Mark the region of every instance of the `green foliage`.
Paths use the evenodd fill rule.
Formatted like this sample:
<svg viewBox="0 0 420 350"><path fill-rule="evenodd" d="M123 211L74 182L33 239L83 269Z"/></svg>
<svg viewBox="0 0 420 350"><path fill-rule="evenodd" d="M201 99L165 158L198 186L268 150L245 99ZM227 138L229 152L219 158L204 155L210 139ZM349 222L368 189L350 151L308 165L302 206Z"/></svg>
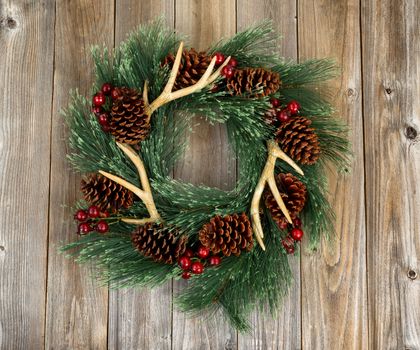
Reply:
<svg viewBox="0 0 420 350"><path fill-rule="evenodd" d="M172 102L160 108L153 114L151 135L141 144L140 154L146 166L157 208L165 223L178 228L180 232L189 236L189 244L197 244L197 231L213 216L244 212L248 213L252 195L266 160L266 141L273 136L273 130L264 123L264 115L269 106L269 98L233 97L222 91L218 92L204 90ZM332 77L338 72L335 66L330 60L311 60L298 64L283 60L271 51L276 47L277 38L269 22L264 22L210 47L209 53L219 51L237 58L241 66L255 67L264 66L279 72L283 83L281 90L275 95L285 103L293 99L300 101L302 114L309 117L320 141L322 152L321 160L312 166L302 166L306 176L299 178L306 184L309 195L302 217L306 234L310 240L310 248L315 248L322 236L328 237L333 234L334 213L327 199L328 184L326 172L332 166L346 172L349 162L349 143L347 139L347 126L331 116L334 112L324 96L325 89L314 85ZM221 310L237 329L244 331L249 330L248 315L255 307L275 313L292 280L288 259L280 241L286 233L279 230L268 213L264 212L262 216L267 249L264 253L257 245L250 253L243 253L238 257L225 258L219 267L206 269L204 274L192 277L187 288L177 298L176 302L182 310L193 313ZM155 263L139 254L132 246L130 236L133 226L117 221L120 216L144 217L148 214L141 202L136 202L132 207L119 213L110 223L111 233L106 235L90 234L63 248L80 262L91 262L98 266L98 278L113 287L156 286L173 277L179 278L179 267ZM162 19L138 28L120 47L111 52L97 47L92 50L96 71L95 92L106 81L118 86L128 86L142 90L145 81L149 82L151 101L158 96L167 80L168 70L160 65L165 56L176 49L179 41L178 36L164 26ZM186 147L186 135L191 129L191 118L194 114L202 116L212 123L225 123L233 153L238 157L238 180L233 190L225 191L205 186L198 186L172 179L172 169ZM69 140L70 151L69 160L75 169L83 173L91 173L104 170L122 177L140 187L136 169L116 145L112 137L102 131L86 99L75 92L72 96L72 101L64 114L70 131ZM294 172L287 164L277 163L277 171Z"/></svg>
<svg viewBox="0 0 420 350"><path fill-rule="evenodd" d="M231 56L237 59L240 67L271 67L280 63L281 59L276 55L274 50L278 45L279 38L276 32L273 30L272 21L266 20L257 25L253 26L248 29L238 33L231 38L222 40L212 46L209 50L210 53L221 52L226 56Z"/></svg>

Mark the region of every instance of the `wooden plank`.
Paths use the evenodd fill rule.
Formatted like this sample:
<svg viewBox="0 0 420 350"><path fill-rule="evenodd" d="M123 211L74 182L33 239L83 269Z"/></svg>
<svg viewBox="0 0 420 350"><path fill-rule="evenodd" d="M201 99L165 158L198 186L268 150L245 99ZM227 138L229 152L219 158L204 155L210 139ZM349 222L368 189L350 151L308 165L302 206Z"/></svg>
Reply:
<svg viewBox="0 0 420 350"><path fill-rule="evenodd" d="M367 250L369 305L369 344L371 349L420 349L420 330L419 326L420 312L420 290L418 281L412 281L408 275L408 271L413 271L413 276L420 273L420 227L418 217L420 210L420 149L419 145L420 115L420 88L418 83L420 79L420 43L419 39L420 27L420 5L418 1L408 0L396 2L391 0L377 1L362 2L363 83L364 87L366 184L367 224L368 231Z"/></svg>
<svg viewBox="0 0 420 350"><path fill-rule="evenodd" d="M299 2L298 14L299 60L314 57L334 57L342 69L341 77L327 84L331 89L333 103L339 113L349 124L352 131L351 135L354 157L351 174L346 176L330 175L331 200L337 216L336 229L337 235L331 244L323 244L318 254L306 252L302 255L302 349L367 349L367 293L365 251L366 240L365 235L363 141L362 106L361 56L360 48L359 1L355 0L337 2L333 0L303 0Z"/></svg>
<svg viewBox="0 0 420 350"><path fill-rule="evenodd" d="M194 123L193 132L190 136L190 146L183 159L175 171L175 177L197 184L203 183L210 186L215 186L225 189L234 187L236 180L236 164L229 152L229 148L225 126L221 125L210 126L204 119L196 118ZM224 0L203 1L184 0L176 2L176 10L175 26L178 31L189 36L189 44L198 49L205 49L213 42L223 37L233 35L236 30L236 21L235 0L222 1ZM181 313L175 307L173 315L173 349L233 349L237 347L237 333L219 317L206 319L202 318L192 319ZM184 281L175 281L174 286L174 294L178 293L189 283Z"/></svg>
<svg viewBox="0 0 420 350"><path fill-rule="evenodd" d="M107 316L108 293L106 288L100 288L95 280L91 279L91 272L88 268L80 266L57 252L59 246L77 239L75 234L76 228L69 206L80 196L79 188L80 176L72 173L64 155L67 151L67 131L64 127L62 118L59 114L60 109L66 107L69 100L69 89L78 88L82 94L89 94L92 82L92 62L90 56L90 46L97 43L104 43L112 48L114 33L113 25L114 17L114 2L101 2L85 0L69 2L60 0L56 4L56 30L54 90L53 112L51 169L50 222L48 276L46 348L97 349L105 349L107 342Z"/></svg>
<svg viewBox="0 0 420 350"><path fill-rule="evenodd" d="M168 283L161 287L151 290L135 290L137 289L114 291L110 291L108 349L153 349L162 350L171 348L172 316L172 284ZM125 38L127 34L139 25L163 14L168 25L173 27L174 19L174 0L162 0L158 1L146 0L141 1L131 0L117 0L116 5L115 40L117 45Z"/></svg>
<svg viewBox="0 0 420 350"><path fill-rule="evenodd" d="M260 312L254 312L252 321L255 326L254 331L250 334L239 335L239 349L298 349L301 345L301 324L300 297L300 259L292 256L289 260L293 272L294 282L275 319ZM285 57L295 59L297 58L297 37L296 0L280 1L266 0L262 2L257 2L250 0L239 0L237 10L238 31L244 29L256 22L268 18L273 19L273 25L276 30L282 37L279 46L278 53Z"/></svg>
<svg viewBox="0 0 420 350"><path fill-rule="evenodd" d="M54 5L52 1L29 3L22 1L4 2L0 3L0 88L1 95L0 112L0 292L0 349L17 349L42 348L44 344L45 300L46 269L47 261L48 213L52 78L54 36Z"/></svg>

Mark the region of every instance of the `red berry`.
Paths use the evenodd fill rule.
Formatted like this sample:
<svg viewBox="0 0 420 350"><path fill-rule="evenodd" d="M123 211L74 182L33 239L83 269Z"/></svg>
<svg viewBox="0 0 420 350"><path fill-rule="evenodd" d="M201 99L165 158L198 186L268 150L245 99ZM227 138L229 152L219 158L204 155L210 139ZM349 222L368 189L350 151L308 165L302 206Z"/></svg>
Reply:
<svg viewBox="0 0 420 350"><path fill-rule="evenodd" d="M293 100L289 102L287 106L288 111L293 115L297 114L299 112L300 106L298 102L294 100Z"/></svg>
<svg viewBox="0 0 420 350"><path fill-rule="evenodd" d="M221 262L221 258L218 256L211 256L209 260L210 265L211 265L215 266L220 264Z"/></svg>
<svg viewBox="0 0 420 350"><path fill-rule="evenodd" d="M87 212L84 210L78 210L75 214L74 216L75 220L81 221L82 222L87 220L88 216Z"/></svg>
<svg viewBox="0 0 420 350"><path fill-rule="evenodd" d="M99 217L100 213L100 211L98 207L93 205L88 208L88 213L89 217L94 218L95 218Z"/></svg>
<svg viewBox="0 0 420 350"><path fill-rule="evenodd" d="M236 66L237 68L238 62L234 57L233 57L231 57L228 63L228 65L235 68Z"/></svg>
<svg viewBox="0 0 420 350"><path fill-rule="evenodd" d="M184 255L185 256L190 257L188 258L192 258L194 255L194 254L192 250L188 248L188 249L185 250Z"/></svg>
<svg viewBox="0 0 420 350"><path fill-rule="evenodd" d="M222 70L222 75L229 79L230 78L232 78L234 73L234 68L230 66L225 66Z"/></svg>
<svg viewBox="0 0 420 350"><path fill-rule="evenodd" d="M108 125L108 114L106 113L101 113L98 117L98 121L101 126Z"/></svg>
<svg viewBox="0 0 420 350"><path fill-rule="evenodd" d="M104 132L109 132L111 129L109 124L104 124L106 125L102 125L101 127Z"/></svg>
<svg viewBox="0 0 420 350"><path fill-rule="evenodd" d="M178 262L180 267L184 270L187 271L191 268L192 264L191 260L190 258L186 256L182 256L179 260Z"/></svg>
<svg viewBox="0 0 420 350"><path fill-rule="evenodd" d="M276 113L277 118L279 121L285 123L283 122L288 122L290 119L290 117L287 111L285 110L281 110Z"/></svg>
<svg viewBox="0 0 420 350"><path fill-rule="evenodd" d="M96 225L95 230L100 233L106 233L109 229L109 227L108 223L103 220L100 220Z"/></svg>
<svg viewBox="0 0 420 350"><path fill-rule="evenodd" d="M206 247L202 246L200 246L197 251L197 256L201 258L201 259L205 259L209 256L210 252L210 249Z"/></svg>
<svg viewBox="0 0 420 350"><path fill-rule="evenodd" d="M92 101L94 106L98 106L99 107L105 104L106 100L104 93L100 92L99 92L93 96L93 101Z"/></svg>
<svg viewBox="0 0 420 350"><path fill-rule="evenodd" d="M92 113L96 114L94 115L98 115L102 112L102 108L99 106L95 106L93 107L92 108Z"/></svg>
<svg viewBox="0 0 420 350"><path fill-rule="evenodd" d="M215 64L217 65L221 65L225 60L225 56L222 53L218 52L217 51L214 55L215 58L216 56L216 60Z"/></svg>
<svg viewBox="0 0 420 350"><path fill-rule="evenodd" d="M271 98L270 101L272 105L274 108L278 108L280 105L280 100L276 98Z"/></svg>
<svg viewBox="0 0 420 350"><path fill-rule="evenodd" d="M102 212L100 213L100 217L107 218L110 216L109 212L107 211Z"/></svg>
<svg viewBox="0 0 420 350"><path fill-rule="evenodd" d="M106 95L110 95L112 89L112 85L109 83L104 83L102 86L101 91Z"/></svg>
<svg viewBox="0 0 420 350"><path fill-rule="evenodd" d="M92 229L91 226L87 223L82 223L80 224L79 224L78 228L78 232L82 235L89 233Z"/></svg>
<svg viewBox="0 0 420 350"><path fill-rule="evenodd" d="M302 238L304 234L302 230L298 228L295 228L290 231L290 236L296 241L300 241Z"/></svg>
<svg viewBox="0 0 420 350"><path fill-rule="evenodd" d="M192 273L196 274L200 274L203 273L204 269L204 265L201 262L197 261L192 264L191 269Z"/></svg>
<svg viewBox="0 0 420 350"><path fill-rule="evenodd" d="M117 88L113 88L111 91L111 98L115 100L116 99L120 96L119 89Z"/></svg>
<svg viewBox="0 0 420 350"><path fill-rule="evenodd" d="M296 251L295 250L294 246L290 246L286 248L286 252L289 254L292 254Z"/></svg>
<svg viewBox="0 0 420 350"><path fill-rule="evenodd" d="M293 226L297 228L301 228L302 223L300 219L301 218L295 217L297 218L293 219Z"/></svg>
<svg viewBox="0 0 420 350"><path fill-rule="evenodd" d="M188 279L192 276L191 275L189 272L185 271L184 271L181 276L182 276L183 279Z"/></svg>
<svg viewBox="0 0 420 350"><path fill-rule="evenodd" d="M282 239L282 244L286 251L291 247L295 248L294 247L294 243L295 245L293 238L289 236L286 237Z"/></svg>

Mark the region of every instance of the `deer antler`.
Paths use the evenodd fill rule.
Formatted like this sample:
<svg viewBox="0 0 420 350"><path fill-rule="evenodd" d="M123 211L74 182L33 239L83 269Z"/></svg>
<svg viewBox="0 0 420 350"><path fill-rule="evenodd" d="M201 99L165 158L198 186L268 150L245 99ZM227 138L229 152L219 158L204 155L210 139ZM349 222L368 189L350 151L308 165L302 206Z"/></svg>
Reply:
<svg viewBox="0 0 420 350"><path fill-rule="evenodd" d="M129 182L119 177L104 171L100 170L99 173L131 191L141 199L145 205L151 217L142 219L128 218L123 218L122 221L132 224L142 225L149 222L155 222L161 220L161 218L156 208L152 194L147 174L143 163L141 159L135 151L128 145L116 142L117 146L124 152L133 163L137 169L142 187L142 190Z"/></svg>
<svg viewBox="0 0 420 350"><path fill-rule="evenodd" d="M205 72L197 83L182 89L172 92L173 87L176 79L180 64L183 50L183 42L181 42L177 52L175 60L167 83L161 95L154 100L151 104L149 104L148 93L148 82L145 80L143 92L143 101L145 105L145 113L149 121L154 111L166 103L193 93L199 91L215 81L220 75L223 68L228 64L230 57L228 57L218 69L212 74L216 59L214 56ZM122 218L123 222L140 225L150 222L154 222L162 220L156 208L144 164L136 152L128 145L116 142L117 146L128 156L137 168L143 189L139 188L122 178L104 171L100 170L99 173L123 186L138 196L144 203L151 217L142 219L130 218Z"/></svg>
<svg viewBox="0 0 420 350"><path fill-rule="evenodd" d="M275 177L274 178L275 163L277 158L281 159L287 163L296 170L299 174L304 175L300 167L280 149L278 144L271 140L267 142L268 152L268 157L264 168L254 193L251 204L251 216L254 233L259 244L263 250L265 250L265 246L262 240L264 236L262 228L259 210L259 203L266 184L267 183L278 205L289 223L292 223L290 215L282 199L276 184Z"/></svg>
<svg viewBox="0 0 420 350"><path fill-rule="evenodd" d="M220 75L222 70L228 63L231 57L229 56L217 70L212 74L213 69L216 61L216 57L213 57L208 67L205 72L197 83L182 89L172 92L173 87L176 79L180 64L183 50L183 42L181 42L177 52L171 72L167 83L161 95L154 100L150 105L148 102L148 85L147 80L144 85L143 97L146 113L150 119L152 113L160 107L169 102L196 92L213 83Z"/></svg>

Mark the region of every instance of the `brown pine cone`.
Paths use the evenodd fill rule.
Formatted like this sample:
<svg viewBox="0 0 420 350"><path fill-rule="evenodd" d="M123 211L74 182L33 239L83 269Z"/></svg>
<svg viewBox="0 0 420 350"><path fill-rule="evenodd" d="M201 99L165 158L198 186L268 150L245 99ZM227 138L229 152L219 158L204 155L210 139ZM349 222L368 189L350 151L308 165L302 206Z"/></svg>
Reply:
<svg viewBox="0 0 420 350"><path fill-rule="evenodd" d="M176 80L174 86L174 91L193 85L198 81L205 72L209 65L211 61L211 57L205 52L198 52L193 48L183 51L182 57ZM169 65L170 70L173 66L175 57L171 52L165 59L162 65Z"/></svg>
<svg viewBox="0 0 420 350"><path fill-rule="evenodd" d="M239 256L242 250L249 251L253 248L253 233L250 221L245 213L229 215L223 217L218 215L212 218L208 223L204 224L199 233L199 239L201 243L215 254L221 252L226 256L234 255Z"/></svg>
<svg viewBox="0 0 420 350"><path fill-rule="evenodd" d="M281 83L279 74L275 72L261 68L245 68L235 70L232 78L227 79L227 87L231 95L238 95L247 94L251 97L263 97L277 92L280 87Z"/></svg>
<svg viewBox="0 0 420 350"><path fill-rule="evenodd" d="M124 87L122 87L117 90L119 96L113 100L110 113L110 132L118 142L128 144L136 144L146 139L150 131L150 124L148 116L145 114L144 103L140 93L135 89Z"/></svg>
<svg viewBox="0 0 420 350"><path fill-rule="evenodd" d="M303 164L308 165L314 164L319 158L321 151L318 137L310 126L312 122L307 118L299 116L291 118L290 121L283 123L277 128L276 139L281 149L293 159Z"/></svg>
<svg viewBox="0 0 420 350"><path fill-rule="evenodd" d="M307 194L306 186L303 183L290 173L285 174L281 173L276 176L276 185L293 221L302 210L306 202ZM266 187L264 194L266 208L268 208L272 216L273 220L277 223L279 227L284 228L287 226L287 220L277 203L269 187Z"/></svg>
<svg viewBox="0 0 420 350"><path fill-rule="evenodd" d="M89 203L97 206L103 211L107 210L114 213L122 208L127 209L133 204L133 193L119 184L99 174L93 174L81 181L81 191L83 192L85 200Z"/></svg>
<svg viewBox="0 0 420 350"><path fill-rule="evenodd" d="M161 224L152 223L148 223L138 227L133 231L131 240L134 247L143 255L151 258L155 261L167 264L172 264L176 263L178 259L185 251L187 240L187 236L178 236L176 231L170 230Z"/></svg>

